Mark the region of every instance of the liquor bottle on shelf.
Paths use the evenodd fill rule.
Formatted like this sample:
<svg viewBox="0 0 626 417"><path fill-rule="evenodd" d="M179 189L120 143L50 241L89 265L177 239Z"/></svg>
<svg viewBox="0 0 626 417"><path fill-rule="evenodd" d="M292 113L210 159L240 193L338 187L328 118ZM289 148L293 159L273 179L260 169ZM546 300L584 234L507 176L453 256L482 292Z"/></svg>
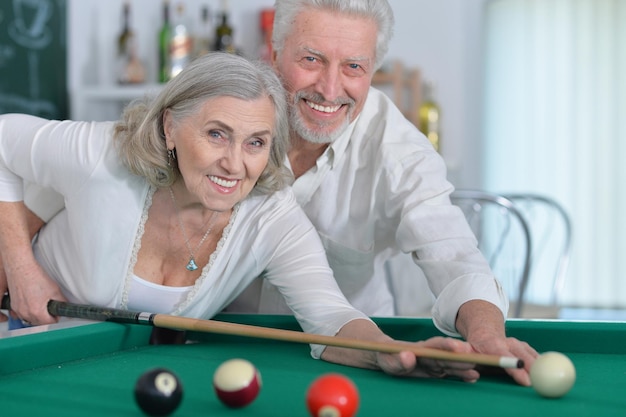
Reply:
<svg viewBox="0 0 626 417"><path fill-rule="evenodd" d="M196 43L197 47L195 55L200 56L204 55L213 50L213 26L211 20L211 16L210 12L209 7L205 5L201 10L201 19L199 27L196 34Z"/></svg>
<svg viewBox="0 0 626 417"><path fill-rule="evenodd" d="M127 0L123 5L122 18L122 28L117 41L117 76L118 82L122 84L133 83L142 83L145 79L145 70L143 65L137 55L136 39L130 23L130 4Z"/></svg>
<svg viewBox="0 0 626 417"><path fill-rule="evenodd" d="M169 49L169 54L170 66L169 77L172 78L179 74L191 60L193 51L193 43L191 35L191 30L186 21L184 4L180 1L177 5L175 17L172 25Z"/></svg>
<svg viewBox="0 0 626 417"><path fill-rule="evenodd" d="M262 37L260 47L259 55L259 59L266 62L271 62L272 46L271 42L272 36L274 16L275 12L273 8L266 8L261 10L260 15L260 26Z"/></svg>
<svg viewBox="0 0 626 417"><path fill-rule="evenodd" d="M122 29L118 37L118 56L123 57L128 57L129 53L130 44L131 40L134 35L130 27L130 4L127 0L123 5L122 14Z"/></svg>
<svg viewBox="0 0 626 417"><path fill-rule="evenodd" d="M435 149L439 152L441 143L440 142L440 108L434 97L434 85L427 81L424 85L424 99L418 109L419 129L429 140Z"/></svg>
<svg viewBox="0 0 626 417"><path fill-rule="evenodd" d="M228 5L227 1L223 1L222 6L221 23L217 26L216 30L215 41L215 45L214 49L217 51L222 51L231 53L235 53L236 49L234 45L233 34L233 29L228 20L229 15L228 10Z"/></svg>
<svg viewBox="0 0 626 417"><path fill-rule="evenodd" d="M158 55L159 61L158 80L161 84L167 82L170 78L170 46L171 33L169 0L164 0L163 5L163 14L162 19L163 19L161 28L159 32L159 40L158 38L159 46Z"/></svg>

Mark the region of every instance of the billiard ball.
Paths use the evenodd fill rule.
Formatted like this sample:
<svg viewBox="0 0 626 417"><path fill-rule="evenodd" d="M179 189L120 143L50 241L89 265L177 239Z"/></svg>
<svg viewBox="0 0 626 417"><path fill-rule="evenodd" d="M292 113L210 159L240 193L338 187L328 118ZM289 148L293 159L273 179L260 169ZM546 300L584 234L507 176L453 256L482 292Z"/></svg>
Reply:
<svg viewBox="0 0 626 417"><path fill-rule="evenodd" d="M164 368L154 368L143 373L138 379L135 386L134 393L135 399L139 407L147 414L153 416L166 416L172 413L179 405L182 399L183 393L183 387L178 377L172 372Z"/></svg>
<svg viewBox="0 0 626 417"><path fill-rule="evenodd" d="M313 417L351 417L355 415L359 406L359 393L357 388L353 381L344 375L336 373L329 373L316 378L309 387L306 394L306 401L309 412Z"/></svg>
<svg viewBox="0 0 626 417"><path fill-rule="evenodd" d="M233 408L240 408L246 406L255 400L258 395L262 385L261 375L255 366L250 362L244 359L235 358L225 361L218 367L214 373L213 380L213 386L217 396L226 406Z"/></svg>
<svg viewBox="0 0 626 417"><path fill-rule="evenodd" d="M561 397L567 393L574 384L576 377L575 367L569 358L563 354L558 352L545 352L537 358L531 367L530 376L532 386L537 393L544 397L551 398L556 398Z"/></svg>

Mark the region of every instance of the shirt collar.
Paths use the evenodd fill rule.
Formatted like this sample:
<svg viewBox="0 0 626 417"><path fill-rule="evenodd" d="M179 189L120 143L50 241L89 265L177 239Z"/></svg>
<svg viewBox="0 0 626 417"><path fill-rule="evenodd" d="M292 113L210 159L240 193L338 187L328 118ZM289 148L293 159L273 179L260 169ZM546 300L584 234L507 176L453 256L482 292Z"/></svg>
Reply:
<svg viewBox="0 0 626 417"><path fill-rule="evenodd" d="M360 114L354 121L350 123L346 130L334 141L330 144L322 156L317 161L318 168L320 164L327 163L331 166L331 170L335 166L336 162L341 160L341 159L345 153L356 124L360 116Z"/></svg>

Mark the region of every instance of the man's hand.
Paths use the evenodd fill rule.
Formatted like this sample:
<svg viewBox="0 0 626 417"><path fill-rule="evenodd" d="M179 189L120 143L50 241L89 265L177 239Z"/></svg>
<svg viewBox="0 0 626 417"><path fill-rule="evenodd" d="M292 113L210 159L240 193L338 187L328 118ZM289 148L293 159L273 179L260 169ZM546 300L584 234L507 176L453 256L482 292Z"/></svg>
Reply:
<svg viewBox="0 0 626 417"><path fill-rule="evenodd" d="M26 264L15 270L10 271L10 273L19 276L19 280L9 281L9 293L11 297L11 315L33 325L50 324L58 322L58 318L50 315L47 310L48 301L52 299L62 301L66 301L57 283L53 281L38 263L35 261L30 264Z"/></svg>
<svg viewBox="0 0 626 417"><path fill-rule="evenodd" d="M479 379L479 374L476 370L474 364L462 362L456 362L416 357L414 353L407 351L396 354L377 353L377 362L380 369L385 373L396 376L406 376L428 378L440 378L451 377L460 379L466 382L474 382ZM473 349L469 343L456 339L444 337L434 337L423 341L413 343L418 347L426 347L458 353L472 353Z"/></svg>
<svg viewBox="0 0 626 417"><path fill-rule="evenodd" d="M332 362L364 368L377 369L394 376L405 376L431 378L455 377L468 382L475 382L480 375L475 369L474 364L439 360L416 357L414 353L407 351L392 354L327 346L322 355L322 359ZM351 321L344 325L336 336L390 343L394 343L394 339L385 334L371 321L358 319ZM409 344L419 347L427 347L461 353L469 353L473 352L472 346L468 343L461 340L444 337L435 337L422 341L416 342L396 341L405 344Z"/></svg>
<svg viewBox="0 0 626 417"><path fill-rule="evenodd" d="M64 300L59 287L47 274L35 259L31 243L33 238L43 225L43 221L27 208L21 200L17 202L0 202L0 209L0 272L0 291L2 296L8 291L12 299L12 308L11 315L33 324L46 324L56 322L56 318L49 315L47 311L47 301L52 298ZM1 315L0 321L6 321L8 317Z"/></svg>
<svg viewBox="0 0 626 417"><path fill-rule="evenodd" d="M507 373L519 384L525 386L531 386L529 371L538 354L529 344L514 338L506 337L504 326L504 318L500 310L492 304L481 300L475 300L463 304L459 310L457 321L457 329L477 353L516 357L524 361L524 369L506 369Z"/></svg>
<svg viewBox="0 0 626 417"><path fill-rule="evenodd" d="M8 290L7 279L2 262L2 258L0 256L0 296L2 296L7 293ZM4 314L0 312L0 322L6 322L9 318Z"/></svg>

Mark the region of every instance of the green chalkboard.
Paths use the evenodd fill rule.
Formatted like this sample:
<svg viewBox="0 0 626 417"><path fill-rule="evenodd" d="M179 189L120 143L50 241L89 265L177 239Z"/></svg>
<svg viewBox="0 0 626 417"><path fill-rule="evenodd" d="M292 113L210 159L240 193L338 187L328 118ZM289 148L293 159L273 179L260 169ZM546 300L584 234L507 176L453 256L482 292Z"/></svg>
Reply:
<svg viewBox="0 0 626 417"><path fill-rule="evenodd" d="M52 119L66 119L68 112L67 81L66 0L0 0L0 114L14 112L30 114Z"/></svg>

